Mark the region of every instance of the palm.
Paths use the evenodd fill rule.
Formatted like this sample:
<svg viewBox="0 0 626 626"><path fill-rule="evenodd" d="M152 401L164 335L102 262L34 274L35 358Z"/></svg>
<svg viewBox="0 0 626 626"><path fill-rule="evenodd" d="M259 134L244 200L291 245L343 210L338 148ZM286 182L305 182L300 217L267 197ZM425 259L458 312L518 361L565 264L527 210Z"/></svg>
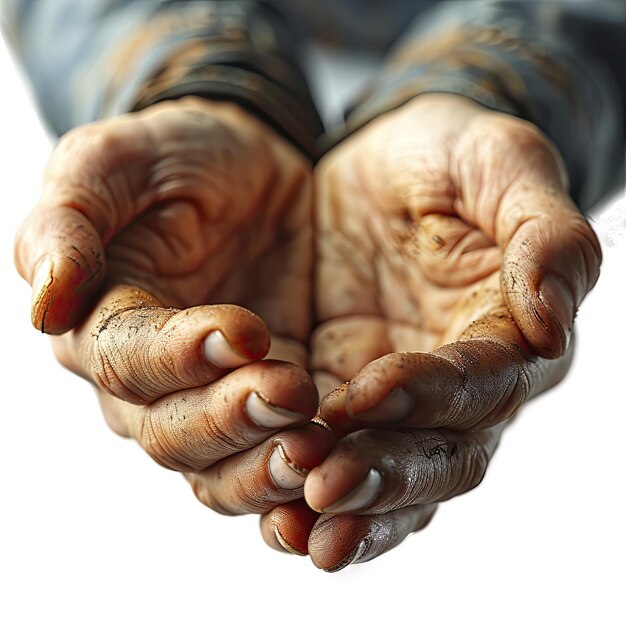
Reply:
<svg viewBox="0 0 626 626"><path fill-rule="evenodd" d="M260 315L274 334L305 342L309 328L311 258L312 253L310 173L308 164L293 149L250 118L229 122L230 112L219 109L217 117L203 104L170 103L164 110L149 114L144 122L158 151L149 163L138 161L125 170L123 183L132 188L134 181L149 181L134 198L146 208L111 240L106 252L108 276L114 281L123 281L145 288L167 307L186 308L196 305L228 302L246 307Z"/></svg>
<svg viewBox="0 0 626 626"><path fill-rule="evenodd" d="M349 380L364 364L391 352L410 351L430 351L459 337L481 310L486 299L492 305L499 300L499 272L502 255L494 241L458 214L465 191L459 188L450 170L455 143L461 132L448 122L445 127L435 127L430 119L406 116L393 123L384 119L361 132L329 155L318 169L317 241L318 263L316 301L321 326L316 335L314 360L316 369L332 374L328 384ZM406 196L399 199L395 185L403 185L410 180ZM404 159L405 167L397 168L398 159Z"/></svg>

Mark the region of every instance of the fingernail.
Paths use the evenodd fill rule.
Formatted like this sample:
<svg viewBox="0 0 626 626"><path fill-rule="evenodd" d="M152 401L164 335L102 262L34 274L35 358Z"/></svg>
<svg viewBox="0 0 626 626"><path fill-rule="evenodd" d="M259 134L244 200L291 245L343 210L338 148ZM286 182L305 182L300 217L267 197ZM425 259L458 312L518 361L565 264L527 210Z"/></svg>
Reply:
<svg viewBox="0 0 626 626"><path fill-rule="evenodd" d="M38 267L35 274L32 284L32 299L31 303L32 319L33 324L44 333L45 316L50 300L47 296L48 289L53 281L53 263L51 257L45 257Z"/></svg>
<svg viewBox="0 0 626 626"><path fill-rule="evenodd" d="M276 538L280 545L288 552L295 555L300 556L306 556L306 553L302 552L298 550L288 543L279 531L278 526L274 526L274 530Z"/></svg>
<svg viewBox="0 0 626 626"><path fill-rule="evenodd" d="M206 358L216 366L223 369L232 369L249 363L253 360L235 351L225 338L221 331L215 330L210 333L204 340L204 353Z"/></svg>
<svg viewBox="0 0 626 626"><path fill-rule="evenodd" d="M284 408L271 405L257 392L251 392L246 401L246 410L251 420L259 426L272 429L285 427L303 421L305 415Z"/></svg>
<svg viewBox="0 0 626 626"><path fill-rule="evenodd" d="M379 492L382 485L382 476L376 469L371 468L363 480L349 493L332 504L324 508L322 512L337 513L350 512L364 508L372 502Z"/></svg>
<svg viewBox="0 0 626 626"><path fill-rule="evenodd" d="M318 414L315 417L310 420L310 424L316 425L324 430L331 432L332 432L332 430L329 424Z"/></svg>
<svg viewBox="0 0 626 626"><path fill-rule="evenodd" d="M272 479L276 486L285 489L296 489L304 485L308 470L292 462L286 454L283 446L279 444L274 449L270 457L269 464L269 472Z"/></svg>
<svg viewBox="0 0 626 626"><path fill-rule="evenodd" d="M365 538L337 564L329 568L324 568L324 571L331 573L337 572L352 564L356 563L364 557L369 548L370 542L368 538Z"/></svg>
<svg viewBox="0 0 626 626"><path fill-rule="evenodd" d="M572 297L572 293L562 280L553 275L547 275L542 281L540 285L538 294L539 298L556 323L563 331L562 341L564 346L563 351L567 348L571 334L575 309L575 305Z"/></svg>
<svg viewBox="0 0 626 626"><path fill-rule="evenodd" d="M413 398L401 388L397 388L392 391L377 405L371 409L363 413L353 416L359 420L378 421L398 421L407 416L413 407L414 403Z"/></svg>

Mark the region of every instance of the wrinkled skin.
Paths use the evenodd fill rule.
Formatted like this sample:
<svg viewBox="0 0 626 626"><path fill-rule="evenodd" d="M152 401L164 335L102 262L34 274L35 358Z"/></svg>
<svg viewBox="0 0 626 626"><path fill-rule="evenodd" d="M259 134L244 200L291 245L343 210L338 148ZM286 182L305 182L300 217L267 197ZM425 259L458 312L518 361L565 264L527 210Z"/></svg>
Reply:
<svg viewBox="0 0 626 626"><path fill-rule="evenodd" d="M185 473L199 499L223 513L263 512L295 495L293 490L278 489L267 474L267 460L280 443L294 464L312 468L320 462L335 441L328 431L306 425L318 410L318 393L306 367L311 320L313 234L311 166L301 155L266 126L236 106L189 98L82 127L65 136L55 149L46 174L43 196L16 238L16 266L33 285L33 324L43 331L56 334L53 347L61 364L95 383L106 420L117 433L134 437L159 464ZM271 406L290 411L279 416L277 427L253 422L245 404L254 391ZM213 362L204 357L204 339L218 329L237 355L233 363ZM285 424L304 427L280 434ZM252 478L246 485L240 475Z"/></svg>
<svg viewBox="0 0 626 626"><path fill-rule="evenodd" d="M479 484L507 419L528 399L562 379L571 360L570 334L575 310L596 280L601 256L597 240L568 197L562 167L552 145L528 123L488 111L458 96L428 95L416 99L363 128L325 157L316 170L315 267L312 256L310 171L301 158L274 133L234 107L187 100L79 130L55 153L44 198L18 236L16 262L23 276L34 283L34 324L58 333L76 324L71 313L90 300L99 280L91 270L106 257L108 288L83 325L57 340L57 355L67 367L99 384L105 415L114 430L137 437L157 462L185 472L198 498L221 513L262 512L261 531L270 546L311 555L315 564L332 572L356 560L371 560L429 522L438 503ZM148 148L141 153L141 142L130 143L137 168L109 168L103 176L107 198L83 196L90 184L68 185L68 164L84 170L83 150L90 132L116 135L123 144L138 121L152 126ZM244 406L250 390L298 414L292 425L304 424L317 410L317 394L304 368L308 363L323 401L319 410L334 434L315 426L266 430L251 426ZM201 358L200 341L212 329L221 329L231 345L252 362L230 371L213 367ZM279 443L305 487L280 488L268 473L268 462ZM43 252L55 251L53 281L32 280ZM247 307L263 318L272 334L272 356L298 364L262 361L270 340L260 319L238 307L205 306L225 302ZM345 502L367 475L372 492L351 508ZM309 338L313 268L316 317L309 363L305 347ZM191 398L193 407L182 424L171 420ZM68 241L84 254L68 263Z"/></svg>
<svg viewBox="0 0 626 626"><path fill-rule="evenodd" d="M561 380L571 361L570 335L575 308L597 279L601 253L596 238L567 195L566 182L558 155L546 139L531 125L508 116L490 112L458 96L424 95L369 124L326 156L316 169L316 308L318 325L313 335L312 368L322 398L321 415L342 438L326 460L306 477L306 503L323 514L313 527L307 548L316 565L334 571L352 562L375 558L430 521L437 503L472 489L481 481L505 423L525 401ZM345 499L373 468L382 476L381 486L372 485L372 500L347 513ZM283 505L279 512L286 531L289 505ZM405 393L399 400L385 400L397 388ZM544 287L548 275L555 275L557 288ZM262 521L262 526L274 522L271 514ZM351 382L325 396L344 381Z"/></svg>

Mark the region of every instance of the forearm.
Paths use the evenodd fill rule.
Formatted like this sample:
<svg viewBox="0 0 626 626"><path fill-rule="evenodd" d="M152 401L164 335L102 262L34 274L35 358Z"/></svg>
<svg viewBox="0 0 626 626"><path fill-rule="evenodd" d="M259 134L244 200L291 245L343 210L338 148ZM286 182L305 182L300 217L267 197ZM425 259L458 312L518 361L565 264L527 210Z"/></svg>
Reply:
<svg viewBox="0 0 626 626"><path fill-rule="evenodd" d="M565 1L526 2L512 1L446 2L421 18L412 26L391 56L385 69L351 109L347 117L348 131L354 131L378 115L399 106L419 94L429 92L447 92L466 96L490 108L524 118L534 123L550 137L562 154L570 177L572 194L582 208L588 208L623 177L624 139L624 75L618 71L619 59L624 59L624 37L626 9L616 2L580 4Z"/></svg>
<svg viewBox="0 0 626 626"><path fill-rule="evenodd" d="M211 2L138 0L117 2L60 0L50 3L27 0L4 0L3 21L33 84L40 107L56 133L61 134L79 124L143 108L158 101L190 95L237 102L272 125L310 157L315 158L317 139L323 129L306 84L297 64L298 50L297 39L279 13L266 7L262 3L224 0Z"/></svg>

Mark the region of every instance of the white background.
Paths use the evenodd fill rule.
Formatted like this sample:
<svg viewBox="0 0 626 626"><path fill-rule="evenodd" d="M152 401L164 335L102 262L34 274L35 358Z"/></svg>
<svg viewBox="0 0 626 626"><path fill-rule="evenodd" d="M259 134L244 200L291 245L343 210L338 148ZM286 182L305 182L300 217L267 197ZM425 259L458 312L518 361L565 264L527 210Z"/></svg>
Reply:
<svg viewBox="0 0 626 626"><path fill-rule="evenodd" d="M220 619L238 623L307 625L315 622L373 624L405 618L416 624L626 624L625 466L626 412L624 408L624 277L626 270L626 214L623 196L595 218L606 251L602 280L579 314L577 361L563 385L530 404L508 431L482 485L473 492L441 506L431 526L382 558L332 575L316 570L309 559L280 554L266 547L259 535L257 517L225 518L206 509L195 500L184 479L155 465L133 442L119 438L106 428L90 386L62 370L54 361L47 338L32 330L29 320L30 290L12 268L13 233L38 197L42 172L51 146L4 45L0 43L0 279L2 340L0 431L0 619L1 625L208 624Z"/></svg>

